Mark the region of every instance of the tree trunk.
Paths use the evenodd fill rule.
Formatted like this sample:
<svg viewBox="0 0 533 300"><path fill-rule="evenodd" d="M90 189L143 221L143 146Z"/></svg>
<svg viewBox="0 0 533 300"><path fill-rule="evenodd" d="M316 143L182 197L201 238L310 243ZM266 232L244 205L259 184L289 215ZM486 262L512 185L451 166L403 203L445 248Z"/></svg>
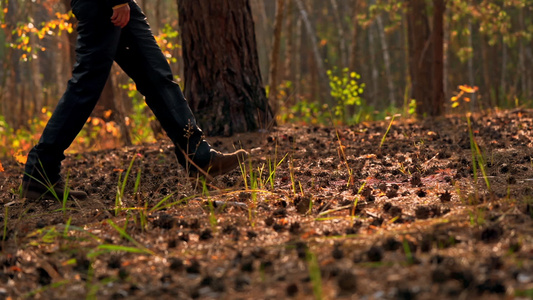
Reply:
<svg viewBox="0 0 533 300"><path fill-rule="evenodd" d="M293 25L294 16L292 13L294 7L293 0L287 0L287 18L286 16L287 22L286 27L287 31L286 35L286 47L284 67L285 68L284 79L288 80L294 83L293 73L294 46L295 44L294 39L294 23Z"/></svg>
<svg viewBox="0 0 533 300"><path fill-rule="evenodd" d="M331 98L329 94L329 86L327 77L327 73L325 68L324 63L319 51L317 37L312 25L310 19L304 4L301 0L295 0L301 15L302 20L309 37L312 45L311 45L314 56L316 66L318 74L320 84L322 92L322 96L326 99L326 102L332 103Z"/></svg>
<svg viewBox="0 0 533 300"><path fill-rule="evenodd" d="M433 70L433 101L431 115L436 116L442 115L444 112L444 74L443 70L444 60L444 19L445 5L444 0L434 0L433 30L433 53L434 57L432 66Z"/></svg>
<svg viewBox="0 0 533 300"><path fill-rule="evenodd" d="M433 90L431 66L432 64L432 50L426 5L425 0L413 0L408 2L407 16L409 39L409 57L410 71L412 82L412 93L417 104L417 113L419 117L432 116L434 113L432 99Z"/></svg>
<svg viewBox="0 0 533 300"><path fill-rule="evenodd" d="M502 64L500 80L500 101L499 105L505 104L504 103L506 96L506 81L507 61L507 46L503 38L502 39Z"/></svg>
<svg viewBox="0 0 533 300"><path fill-rule="evenodd" d="M295 36L296 42L296 52L294 64L295 66L295 96L297 101L301 98L302 90L302 47L303 43L302 38L302 18L298 16L296 24L296 32Z"/></svg>
<svg viewBox="0 0 533 300"><path fill-rule="evenodd" d="M17 84L18 66L19 64L20 50L16 50L8 46L7 49L2 66L6 73L5 73L2 84L2 92L0 95L2 102L2 114L5 118L8 125L17 129L20 125L20 116L17 110L19 101L17 98L18 97ZM26 13L24 9L20 9L18 1L8 1L6 7L8 11L5 15L5 27L3 28L5 37L6 44L13 43L16 25L21 13Z"/></svg>
<svg viewBox="0 0 533 300"><path fill-rule="evenodd" d="M376 55L375 42L374 31L375 25L374 27L372 23L368 28L368 47L369 51L370 59L369 65L371 66L371 80L372 78L370 101L368 102L372 105L377 106L378 96L378 91L379 81L378 83L379 76L379 72L377 66Z"/></svg>
<svg viewBox="0 0 533 300"><path fill-rule="evenodd" d="M358 28L358 24L357 15L359 11L359 0L355 0L353 15L353 25L351 39L352 39L350 49L350 54L349 67L351 71L357 70L357 48Z"/></svg>
<svg viewBox="0 0 533 300"><path fill-rule="evenodd" d="M263 80L267 83L269 79L267 70L269 70L269 54L268 50L271 49L271 45L272 39L268 39L264 38L272 35L271 28L269 23L269 19L267 15L264 0L251 0L252 12L257 35L255 35L259 37L263 37L261 46L257 48L259 58L260 70L263 70Z"/></svg>
<svg viewBox="0 0 533 300"><path fill-rule="evenodd" d="M489 45L486 36L483 34L481 34L481 45L483 72L484 88L480 90L485 91L486 98L489 99L491 107L496 107L496 101L493 96L495 95L494 90L491 79L491 72L492 70L490 66L489 49Z"/></svg>
<svg viewBox="0 0 533 300"><path fill-rule="evenodd" d="M337 2L337 0L330 0L332 7L333 14L339 37L339 49L341 60L342 69L343 68L348 67L347 48L346 50L345 32L342 20L343 20L340 14L339 9Z"/></svg>
<svg viewBox="0 0 533 300"><path fill-rule="evenodd" d="M279 103L277 98L278 82L278 72L279 58L281 39L281 35L283 19L283 14L285 2L284 0L277 0L276 5L276 11L274 27L274 31L273 40L270 59L269 82L269 95L268 99L269 103L272 108L274 115L278 113L279 107Z"/></svg>
<svg viewBox="0 0 533 300"><path fill-rule="evenodd" d="M449 23L443 24L444 28L443 55L443 81L444 99L445 103L449 98L450 100L449 79L450 64L449 51L450 38L451 26L451 22L447 22ZM444 13L448 20L450 16L449 10Z"/></svg>
<svg viewBox="0 0 533 300"><path fill-rule="evenodd" d="M382 18L379 14L376 18L376 22L379 33L385 67L385 71L386 77L389 93L389 105L396 108L396 99L394 94L395 90L394 83L392 76L391 67L390 57L388 45L385 34Z"/></svg>
<svg viewBox="0 0 533 300"><path fill-rule="evenodd" d="M153 23L154 26L151 26L153 30L155 35L158 35L160 31L161 19L161 15L160 11L161 7L161 0L156 0L154 9L155 11L155 19Z"/></svg>
<svg viewBox="0 0 533 300"><path fill-rule="evenodd" d="M519 41L519 68L521 87L521 93L522 99L526 100L528 95L528 79L526 63L525 44L524 46L525 38L521 37ZM521 9L519 13L519 22L520 30L526 32L524 17L524 9Z"/></svg>
<svg viewBox="0 0 533 300"><path fill-rule="evenodd" d="M126 123L126 119L127 113L124 103L123 90L120 89L118 82L117 75L120 71L120 69L117 64L113 64L110 77L111 79L108 83L112 84L112 90L114 95L113 100L114 111L115 113L114 119L119 127L121 135L121 139L122 143L126 146L131 146L132 142L130 130Z"/></svg>
<svg viewBox="0 0 533 300"><path fill-rule="evenodd" d="M273 125L274 119L265 94L260 73L252 14L249 0L178 0L179 21L182 40L184 67L185 95L189 100L190 107L195 113L199 125L208 135L229 135L239 132L245 132L268 128Z"/></svg>
<svg viewBox="0 0 533 300"><path fill-rule="evenodd" d="M467 39L468 43L468 47L471 49L472 53L473 54L469 56L467 63L468 69L468 79L469 83L467 83L471 86L475 86L474 65L474 51L472 35L473 35L473 30L472 21L470 18L468 21L468 29L470 34L469 34ZM473 111L476 107L477 102L476 95L476 94L472 94L470 105Z"/></svg>

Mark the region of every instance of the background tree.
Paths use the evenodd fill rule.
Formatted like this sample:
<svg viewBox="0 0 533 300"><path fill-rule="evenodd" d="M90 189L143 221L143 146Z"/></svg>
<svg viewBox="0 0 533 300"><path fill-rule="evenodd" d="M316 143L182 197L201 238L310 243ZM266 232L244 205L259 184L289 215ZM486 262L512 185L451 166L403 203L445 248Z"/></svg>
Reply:
<svg viewBox="0 0 533 300"><path fill-rule="evenodd" d="M412 94L417 104L417 113L422 116L426 114L432 115L431 113L433 104L432 101L432 94L433 87L431 67L433 58L433 50L430 30L426 4L425 0L413 0L408 2L407 11L408 34L409 46L409 66L412 83Z"/></svg>
<svg viewBox="0 0 533 300"><path fill-rule="evenodd" d="M197 118L199 125L210 135L230 135L237 132L253 131L261 128L265 128L272 124L273 116L263 87L257 52L253 20L249 0L221 0L217 1L203 0L178 0L178 6L183 52L185 88L184 92Z"/></svg>
<svg viewBox="0 0 533 300"><path fill-rule="evenodd" d="M439 60L438 47L442 45L443 84L441 113L455 112L454 103L448 100L457 93L458 86L466 84L478 86L478 90L467 108L473 110L495 107L505 108L531 105L533 96L533 0L498 1L486 0L447 0L443 17L443 42L435 42L439 18L437 1L369 0L286 0L278 51L280 68L277 78L279 111L276 116L278 122L298 122L331 124L327 115L337 103L331 101L327 70L341 69L349 61L349 70L362 75L356 82L366 84L360 106L347 112L365 110L363 120L379 119L400 112L407 113L413 111L413 97L418 101L419 115L432 115L438 87L419 83L424 80L438 83ZM16 131L25 132L28 140L36 140L38 136L27 131L37 132L46 119L46 111L52 110L64 91L74 60L72 48L75 42L75 34L68 34L65 29L75 27L75 18L64 19L71 0L0 0L0 63L0 139L16 135ZM244 99L252 94L261 95L263 91L242 92L245 82L258 82L257 77L269 82L276 7L276 0L249 0L256 25L250 26L249 10L247 19L236 13L233 24L217 9L223 6L230 7L242 6L244 1L230 2L208 1L214 10L207 10L205 1L199 1L209 18L199 14L178 14L178 0L136 0L145 10L154 34L169 61L178 81L186 81L185 90L191 81L185 74L185 62L194 70L193 58L205 66L203 59L208 55L218 62L202 70L204 78L217 77L203 86L197 75L195 88L204 94L219 85ZM150 114L146 113L142 97L134 91L134 86L120 70L115 70L110 79L111 86L102 97L102 109L96 110L93 119L104 117L106 127L122 130L117 121L128 118L121 126L130 128L133 143L154 139L149 127L137 127L149 123ZM257 41L256 53L248 49L238 55L208 51L191 54L186 43L181 49L180 40L179 20L188 18L188 22L220 27L215 36L197 32L196 51L203 51L198 45L210 48L227 46L229 40L236 45L245 44L254 34ZM421 33L409 28L409 15L407 8L418 2L426 5L425 20ZM212 124L208 109L216 106L202 100L196 101L191 84L188 99L198 108L197 115L207 127ZM411 33L425 34L418 48L410 46ZM102 137L91 132L96 126L88 126L81 136L100 141ZM414 54L432 54L434 58L425 58L416 65L410 63ZM245 58L259 59L259 69L243 64ZM416 80L411 75L414 67L424 66L416 71L427 73ZM252 116L260 121L241 120L240 124L256 123L264 125L263 117ZM227 130L210 128L214 134L232 133L229 121ZM227 111L237 103L241 104L239 99L219 108ZM416 87L429 88L425 93L413 92ZM234 28L246 34L232 34ZM417 94L428 97L426 103ZM417 48L424 52L410 52ZM237 78L241 74L246 80ZM266 112L255 109L260 114Z"/></svg>

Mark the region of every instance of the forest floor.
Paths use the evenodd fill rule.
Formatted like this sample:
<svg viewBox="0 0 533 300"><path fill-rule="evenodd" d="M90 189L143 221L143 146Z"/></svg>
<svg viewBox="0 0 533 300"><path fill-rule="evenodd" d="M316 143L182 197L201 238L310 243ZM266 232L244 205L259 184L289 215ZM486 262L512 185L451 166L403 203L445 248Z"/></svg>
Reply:
<svg viewBox="0 0 533 300"><path fill-rule="evenodd" d="M211 138L210 142L218 149L228 151L241 147L254 153L244 167L206 184L186 178L184 170L177 165L170 142L69 155L63 164L71 187L87 191L90 199L83 201L52 201L28 202L18 196L22 166L13 161L2 161L6 172L0 173L0 202L3 208L0 220L0 299L38 298L45 299L95 298L100 299L177 299L200 298L242 299L334 299L530 299L533 294L533 110L514 110L474 116L470 131L465 116L453 116L421 122L396 120L386 135L389 122L364 123L357 126L337 128L284 126L267 133L242 134L229 138Z"/></svg>

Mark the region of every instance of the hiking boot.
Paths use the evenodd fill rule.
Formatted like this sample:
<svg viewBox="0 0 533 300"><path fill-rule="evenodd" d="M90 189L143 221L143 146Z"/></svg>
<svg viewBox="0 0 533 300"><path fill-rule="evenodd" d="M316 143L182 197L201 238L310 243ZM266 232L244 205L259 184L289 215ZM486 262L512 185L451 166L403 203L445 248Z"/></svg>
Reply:
<svg viewBox="0 0 533 300"><path fill-rule="evenodd" d="M62 180L60 180L53 185L49 186L43 183L38 182L34 180L27 181L23 181L22 186L22 198L26 198L26 199L31 201L48 199L51 200L57 199L58 200L62 200L64 196L65 192L65 182ZM80 200L86 199L89 196L85 192L77 190L71 190L70 187L67 193L69 198L72 198Z"/></svg>
<svg viewBox="0 0 533 300"><path fill-rule="evenodd" d="M195 170L191 172L192 177L198 174L205 175L204 172L211 177L225 174L229 172L238 167L240 163L245 161L249 157L249 153L246 151L241 149L232 153L222 153L218 151L213 150L212 149L210 153L211 157L210 162L206 166L202 168L203 172Z"/></svg>

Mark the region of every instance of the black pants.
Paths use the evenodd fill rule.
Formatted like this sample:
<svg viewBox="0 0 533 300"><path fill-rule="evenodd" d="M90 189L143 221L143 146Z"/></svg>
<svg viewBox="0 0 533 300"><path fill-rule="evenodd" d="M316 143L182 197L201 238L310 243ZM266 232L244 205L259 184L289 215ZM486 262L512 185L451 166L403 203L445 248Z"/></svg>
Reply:
<svg viewBox="0 0 533 300"><path fill-rule="evenodd" d="M174 81L170 67L155 40L145 16L135 2L130 2L131 16L128 25L122 29L113 25L110 20L113 11L108 5L106 0L72 0L72 10L78 20L78 36L76 50L76 64L66 90L44 130L39 142L29 153L23 180L29 180L34 177L40 180L46 179L54 182L58 180L62 161L65 157L64 152L71 144L86 122L97 102L109 75L114 60L133 79L139 92L144 95L147 103L176 147L176 154L179 162L184 166L187 162L184 153L190 157L196 164L202 167L208 164L211 146L203 139L203 133L199 128L178 84Z"/></svg>

